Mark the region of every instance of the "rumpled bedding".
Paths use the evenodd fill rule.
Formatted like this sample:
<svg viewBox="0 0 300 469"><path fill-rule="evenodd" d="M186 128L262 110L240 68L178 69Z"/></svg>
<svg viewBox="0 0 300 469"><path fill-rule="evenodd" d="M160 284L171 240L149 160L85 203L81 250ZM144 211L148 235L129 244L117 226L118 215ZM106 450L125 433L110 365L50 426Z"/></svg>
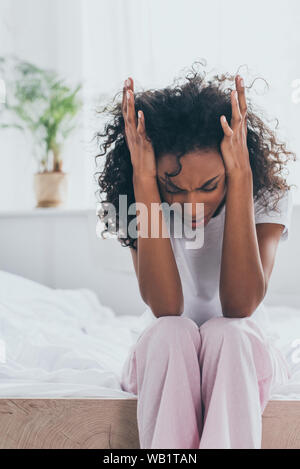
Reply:
<svg viewBox="0 0 300 469"><path fill-rule="evenodd" d="M272 342L281 352L289 366L291 374L289 381L283 385L280 384L273 386L272 391L271 399L278 400L300 400L300 309L287 306L285 306L283 298L281 306L280 304L270 306L266 306L269 322L268 328Z"/></svg>
<svg viewBox="0 0 300 469"><path fill-rule="evenodd" d="M52 289L22 277L0 271L0 397L77 397L126 398L134 396L122 390L120 384L122 367L130 348L144 328L152 318L147 309L141 316L116 316L113 310L101 304L96 295L89 289L70 290Z"/></svg>
<svg viewBox="0 0 300 469"><path fill-rule="evenodd" d="M102 304L94 292L85 288L73 290L52 289L23 277L0 271L0 398L70 398L74 397L113 398L129 398L135 395L123 391L120 385L121 374L124 363L130 349L144 329L155 319L148 306L140 316L119 316L110 308ZM274 387L272 399L300 399L300 309L278 306L266 306L272 330L273 342L283 353L289 363L292 373L291 379L287 385Z"/></svg>

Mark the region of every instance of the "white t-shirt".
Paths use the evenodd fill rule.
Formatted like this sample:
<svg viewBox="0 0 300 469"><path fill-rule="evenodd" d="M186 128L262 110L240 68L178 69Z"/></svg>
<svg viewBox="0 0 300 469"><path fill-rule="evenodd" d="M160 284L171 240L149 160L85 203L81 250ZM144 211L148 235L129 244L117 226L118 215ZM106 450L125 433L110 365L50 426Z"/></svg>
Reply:
<svg viewBox="0 0 300 469"><path fill-rule="evenodd" d="M222 312L219 294L219 283L224 226L226 209L226 201L219 214L209 220L208 224L204 228L204 243L201 248L186 249L186 240L191 241L190 234L188 239L184 237L178 238L174 237L173 225L170 222L171 230L169 230L170 239L181 280L184 298L184 311L182 315L190 318L196 322L199 326L209 318L222 316ZM259 199L254 202L255 223L277 223L285 225L280 241L286 241L289 235L290 223L292 210L293 200L291 191L286 191L279 201L277 206L279 211L273 210L268 211L264 208ZM251 316L256 321L267 330L268 319L262 302Z"/></svg>

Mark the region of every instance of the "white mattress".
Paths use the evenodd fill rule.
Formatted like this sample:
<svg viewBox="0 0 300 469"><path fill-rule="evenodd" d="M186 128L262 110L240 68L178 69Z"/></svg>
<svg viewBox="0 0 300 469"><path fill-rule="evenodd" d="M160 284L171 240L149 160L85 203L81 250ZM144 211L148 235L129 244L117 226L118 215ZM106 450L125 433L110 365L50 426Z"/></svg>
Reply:
<svg viewBox="0 0 300 469"><path fill-rule="evenodd" d="M75 397L86 398L127 398L135 395L123 391L120 386L120 378L123 365L130 348L144 328L154 319L147 307L141 316L118 316L109 308L102 305L94 293L88 289L70 290L55 290L15 275L0 271L0 398L70 398ZM291 366L292 376L288 385L275 388L272 399L300 399L300 310L283 306L267 307L271 321L274 344L278 346L284 353Z"/></svg>

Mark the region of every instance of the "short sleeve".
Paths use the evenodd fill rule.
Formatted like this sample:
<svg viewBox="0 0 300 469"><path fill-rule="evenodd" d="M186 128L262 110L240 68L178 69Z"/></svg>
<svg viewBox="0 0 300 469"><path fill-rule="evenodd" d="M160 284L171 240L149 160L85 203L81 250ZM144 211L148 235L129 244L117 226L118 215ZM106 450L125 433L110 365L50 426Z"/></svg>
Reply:
<svg viewBox="0 0 300 469"><path fill-rule="evenodd" d="M293 196L291 190L287 190L284 194L279 200L277 204L277 209L272 210L263 206L260 199L256 200L254 204L255 218L255 224L264 223L276 223L281 224L285 226L281 236L280 241L286 241L289 236L291 219L293 204ZM271 207L273 203L271 199Z"/></svg>

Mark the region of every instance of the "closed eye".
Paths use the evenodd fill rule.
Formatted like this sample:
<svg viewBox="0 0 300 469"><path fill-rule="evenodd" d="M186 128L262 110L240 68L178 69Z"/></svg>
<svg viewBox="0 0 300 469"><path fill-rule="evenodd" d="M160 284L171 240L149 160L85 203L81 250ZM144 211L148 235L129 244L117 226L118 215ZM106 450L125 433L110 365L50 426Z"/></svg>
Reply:
<svg viewBox="0 0 300 469"><path fill-rule="evenodd" d="M218 185L217 183L215 186L208 188L201 189L204 191L207 192L212 191L217 189ZM201 190L200 188L199 190Z"/></svg>
<svg viewBox="0 0 300 469"><path fill-rule="evenodd" d="M196 190L207 192L213 191L217 189L218 185L217 183L215 186L207 188L199 188ZM181 190L175 190L171 191L167 189L166 188L166 192L171 194L175 194L185 192L187 191Z"/></svg>

